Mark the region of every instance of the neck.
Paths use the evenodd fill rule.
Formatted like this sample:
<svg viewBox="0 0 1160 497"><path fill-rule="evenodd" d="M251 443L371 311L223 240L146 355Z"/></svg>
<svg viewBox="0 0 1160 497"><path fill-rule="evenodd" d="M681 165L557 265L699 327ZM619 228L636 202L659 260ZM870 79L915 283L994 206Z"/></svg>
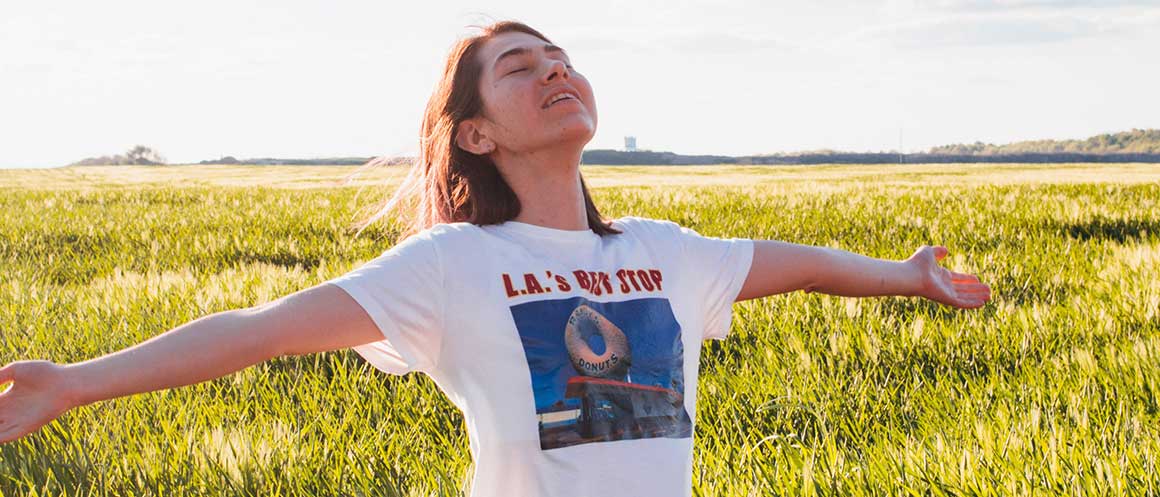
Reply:
<svg viewBox="0 0 1160 497"><path fill-rule="evenodd" d="M521 206L520 213L512 220L556 229L577 231L589 229L580 178L579 165L583 147L560 146L531 152L504 156L500 152L492 156L502 175L519 199Z"/></svg>

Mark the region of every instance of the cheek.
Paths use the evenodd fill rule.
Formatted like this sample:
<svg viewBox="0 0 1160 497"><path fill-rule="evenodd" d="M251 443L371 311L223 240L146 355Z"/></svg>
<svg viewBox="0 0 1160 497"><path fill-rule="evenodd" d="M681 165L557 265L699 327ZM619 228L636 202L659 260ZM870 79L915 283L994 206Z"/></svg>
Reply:
<svg viewBox="0 0 1160 497"><path fill-rule="evenodd" d="M597 104L595 96L590 88L587 92L587 97L585 100L585 104L594 120L597 115Z"/></svg>
<svg viewBox="0 0 1160 497"><path fill-rule="evenodd" d="M513 92L508 89L501 87L493 87L492 92L488 95L484 96L486 105L491 111L492 119L506 128L511 126L516 121L524 120L522 109L527 105L520 96L518 92Z"/></svg>
<svg viewBox="0 0 1160 497"><path fill-rule="evenodd" d="M519 119L521 115L525 116L530 113L539 110L539 103L535 101L536 96L536 92L510 87L501 87L496 89L492 96L496 111L507 116L510 119Z"/></svg>
<svg viewBox="0 0 1160 497"><path fill-rule="evenodd" d="M596 110L596 101L593 89L587 80L581 76L575 78L578 80L576 85L578 90L586 97L585 99L586 106L595 117Z"/></svg>

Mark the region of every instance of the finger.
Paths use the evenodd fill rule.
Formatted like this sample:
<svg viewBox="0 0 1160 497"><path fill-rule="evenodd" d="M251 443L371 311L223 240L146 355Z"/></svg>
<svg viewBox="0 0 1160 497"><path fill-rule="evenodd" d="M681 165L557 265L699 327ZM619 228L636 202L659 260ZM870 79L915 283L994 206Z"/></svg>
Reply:
<svg viewBox="0 0 1160 497"><path fill-rule="evenodd" d="M964 293L969 296L974 296L979 298L988 299L990 298L992 293L989 288L982 288L984 289L973 290Z"/></svg>
<svg viewBox="0 0 1160 497"><path fill-rule="evenodd" d="M980 281L978 277L974 275L962 273L951 271L952 281L969 281L978 282Z"/></svg>
<svg viewBox="0 0 1160 497"><path fill-rule="evenodd" d="M7 427L0 429L0 444L9 442L15 440L18 436L19 432L18 428L15 424Z"/></svg>
<svg viewBox="0 0 1160 497"><path fill-rule="evenodd" d="M984 292L979 292L977 293L961 293L956 296L957 299L964 301L973 301L984 302L989 301L991 297L990 293Z"/></svg>
<svg viewBox="0 0 1160 497"><path fill-rule="evenodd" d="M985 301L980 299L971 298L967 299L960 299L961 304L960 307L970 309L978 308L984 305Z"/></svg>
<svg viewBox="0 0 1160 497"><path fill-rule="evenodd" d="M989 285L982 283L970 281L963 281L961 282L954 282L953 285L956 289L988 289L991 287Z"/></svg>
<svg viewBox="0 0 1160 497"><path fill-rule="evenodd" d="M986 302L990 297L990 295L986 293L979 294L972 294L965 297L969 300L975 301L981 304Z"/></svg>
<svg viewBox="0 0 1160 497"><path fill-rule="evenodd" d="M990 289L987 285L979 284L954 284L954 290L958 293L990 293Z"/></svg>
<svg viewBox="0 0 1160 497"><path fill-rule="evenodd" d="M947 255L948 251L946 247L941 245L933 247L935 259L940 261Z"/></svg>
<svg viewBox="0 0 1160 497"><path fill-rule="evenodd" d="M0 386L8 382L13 381L14 364L10 363L2 368L0 368Z"/></svg>

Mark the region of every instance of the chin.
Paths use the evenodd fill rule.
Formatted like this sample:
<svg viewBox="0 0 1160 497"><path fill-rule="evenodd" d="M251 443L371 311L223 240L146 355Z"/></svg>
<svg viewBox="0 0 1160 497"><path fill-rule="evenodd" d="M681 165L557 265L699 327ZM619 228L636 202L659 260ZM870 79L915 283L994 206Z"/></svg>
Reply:
<svg viewBox="0 0 1160 497"><path fill-rule="evenodd" d="M553 142L579 142L581 146L588 143L594 137L596 129L595 123L587 120L575 119L562 126L552 139Z"/></svg>

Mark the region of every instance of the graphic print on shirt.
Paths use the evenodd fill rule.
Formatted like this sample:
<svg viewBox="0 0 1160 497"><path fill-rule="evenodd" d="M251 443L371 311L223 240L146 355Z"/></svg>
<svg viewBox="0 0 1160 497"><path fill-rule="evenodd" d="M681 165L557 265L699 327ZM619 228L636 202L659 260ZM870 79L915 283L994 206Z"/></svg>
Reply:
<svg viewBox="0 0 1160 497"><path fill-rule="evenodd" d="M615 302L596 302L580 297L534 301L510 306L530 370L542 451L587 443L658 437L687 438L692 436L692 423L684 406L683 347L680 329L667 298L644 298Z"/></svg>

